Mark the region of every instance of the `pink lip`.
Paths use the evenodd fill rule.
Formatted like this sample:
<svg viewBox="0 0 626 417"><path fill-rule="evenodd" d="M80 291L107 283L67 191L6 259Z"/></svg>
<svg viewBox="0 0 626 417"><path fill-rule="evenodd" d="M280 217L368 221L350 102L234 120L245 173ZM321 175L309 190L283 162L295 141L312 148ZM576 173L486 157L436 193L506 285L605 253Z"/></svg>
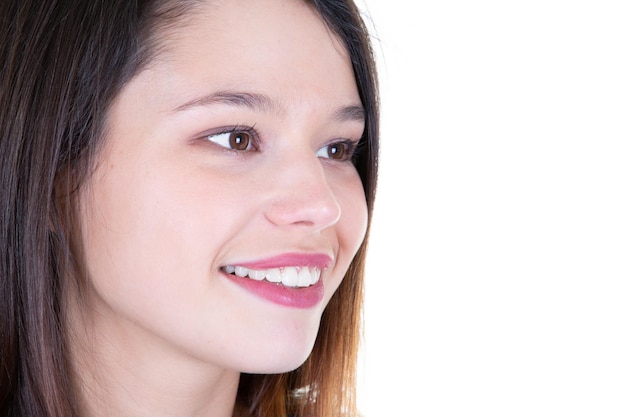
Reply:
<svg viewBox="0 0 626 417"><path fill-rule="evenodd" d="M257 281L249 278L244 278L229 274L223 272L224 276L245 290L263 299L282 306L297 308L311 308L319 304L322 300L324 296L324 288L323 279L321 279L315 284L311 286L302 288L295 288L286 286L279 283L272 283L265 280L261 281ZM277 268L291 266L302 266L315 267L321 269L328 268L332 262L332 258L324 254L302 254L290 253L255 261L234 264L254 269L262 269Z"/></svg>
<svg viewBox="0 0 626 417"><path fill-rule="evenodd" d="M287 253L276 256L259 260L233 264L236 265L254 269L266 269L293 266L301 266L316 267L320 269L326 269L332 264L332 258L325 254L311 254Z"/></svg>

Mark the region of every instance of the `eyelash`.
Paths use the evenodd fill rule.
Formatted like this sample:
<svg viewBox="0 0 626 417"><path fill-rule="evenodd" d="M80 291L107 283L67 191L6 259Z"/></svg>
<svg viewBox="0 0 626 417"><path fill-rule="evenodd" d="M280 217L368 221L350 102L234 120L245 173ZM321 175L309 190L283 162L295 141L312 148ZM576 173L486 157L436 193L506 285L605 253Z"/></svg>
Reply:
<svg viewBox="0 0 626 417"><path fill-rule="evenodd" d="M339 158L335 159L330 157L326 158L327 159L335 162L339 162L354 161L356 156L356 152L360 149L359 143L349 140L338 140L340 141L335 141L323 146L318 152L318 153L324 149L328 149L332 147L340 146L344 146L343 154ZM330 149L328 152L330 156Z"/></svg>
<svg viewBox="0 0 626 417"><path fill-rule="evenodd" d="M258 145L260 141L260 136L253 126L252 127L248 127L236 125L236 126L225 127L214 133L212 132L204 136L205 139L227 150L234 152L239 152L254 151L258 150ZM216 138L222 135L238 135L245 134L249 136L249 143L246 144L246 149L238 149L232 147L231 144L225 145L212 140L212 138ZM227 138L229 141L233 138L229 137ZM250 145L253 149L247 149Z"/></svg>
<svg viewBox="0 0 626 417"><path fill-rule="evenodd" d="M249 127L237 125L223 128L216 132L204 135L205 139L229 151L238 153L242 152L259 151L260 135L253 126ZM335 162L354 162L357 158L359 153L363 146L363 140L354 141L346 139L334 141L325 145L315 153L324 159ZM232 135L239 135L244 134L249 136L244 149L235 149L230 141L238 139ZM330 157L331 153L330 147L344 146L343 154L337 159ZM228 134L228 144L219 143L210 139ZM326 148L328 157L321 156L318 154Z"/></svg>

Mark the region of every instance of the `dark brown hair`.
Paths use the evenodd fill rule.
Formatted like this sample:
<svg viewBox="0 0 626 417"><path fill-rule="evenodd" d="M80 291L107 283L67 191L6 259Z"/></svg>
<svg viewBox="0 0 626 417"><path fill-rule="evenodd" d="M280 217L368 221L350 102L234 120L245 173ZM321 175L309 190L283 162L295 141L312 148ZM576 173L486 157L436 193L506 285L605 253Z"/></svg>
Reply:
<svg viewBox="0 0 626 417"><path fill-rule="evenodd" d="M73 214L79 189L87 179L104 132L107 109L122 87L149 63L163 44L164 28L175 30L176 24L199 0L3 0L0 4L0 301L0 416L69 417L78 415L66 344L66 321L63 315L63 282L71 275L80 279L82 267ZM355 415L355 373L362 300L362 284L366 239L338 290L324 313L317 342L309 359L296 371L278 375L242 375L236 407L236 416L324 416ZM371 218L376 184L378 145L378 100L375 66L366 29L352 0L310 0L310 4L343 43L351 58L358 88L366 113L366 131L354 162L363 182Z"/></svg>

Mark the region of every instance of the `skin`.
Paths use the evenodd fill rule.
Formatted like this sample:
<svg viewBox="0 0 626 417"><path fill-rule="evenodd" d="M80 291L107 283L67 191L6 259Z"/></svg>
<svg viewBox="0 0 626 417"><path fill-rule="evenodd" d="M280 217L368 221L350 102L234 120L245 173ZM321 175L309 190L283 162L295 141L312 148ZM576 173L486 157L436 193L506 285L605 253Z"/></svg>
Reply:
<svg viewBox="0 0 626 417"><path fill-rule="evenodd" d="M286 372L299 366L311 352L323 310L341 281L364 236L367 220L365 197L359 177L350 160L329 158L333 143L359 140L365 125L356 107L361 106L348 55L309 6L293 0L230 0L201 6L177 28L152 66L132 79L122 90L109 111L107 135L94 172L81 196L81 226L89 290L80 293L74 288L67 294L72 347L85 415L94 416L230 416L232 412L240 372L267 373ZM325 288L322 302L311 308L295 308L275 304L242 289L220 271L221 266L294 252L328 254L333 262L321 273ZM254 129L252 146L240 151L229 150L218 134L235 125ZM265 95L263 106L201 99L224 91Z"/></svg>

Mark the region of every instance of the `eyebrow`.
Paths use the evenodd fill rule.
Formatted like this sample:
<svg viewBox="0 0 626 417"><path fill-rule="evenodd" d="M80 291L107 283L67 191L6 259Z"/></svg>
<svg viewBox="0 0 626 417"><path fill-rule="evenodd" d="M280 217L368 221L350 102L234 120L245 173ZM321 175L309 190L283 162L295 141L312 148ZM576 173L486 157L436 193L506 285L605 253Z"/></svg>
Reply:
<svg viewBox="0 0 626 417"><path fill-rule="evenodd" d="M223 104L237 107L241 107L268 112L277 111L277 105L267 96L263 94L231 91L219 91L214 93L197 98L187 102L175 108L173 112L180 112L188 110L195 107L206 107L217 104Z"/></svg>
<svg viewBox="0 0 626 417"><path fill-rule="evenodd" d="M209 107L213 105L221 104L230 106L246 108L258 111L280 113L283 111L283 107L266 94L225 90L209 94L189 101L175 108L174 113L183 112L196 107ZM332 116L334 120L341 122L357 121L364 122L366 118L366 114L363 106L359 105L349 105L341 107L334 111Z"/></svg>

